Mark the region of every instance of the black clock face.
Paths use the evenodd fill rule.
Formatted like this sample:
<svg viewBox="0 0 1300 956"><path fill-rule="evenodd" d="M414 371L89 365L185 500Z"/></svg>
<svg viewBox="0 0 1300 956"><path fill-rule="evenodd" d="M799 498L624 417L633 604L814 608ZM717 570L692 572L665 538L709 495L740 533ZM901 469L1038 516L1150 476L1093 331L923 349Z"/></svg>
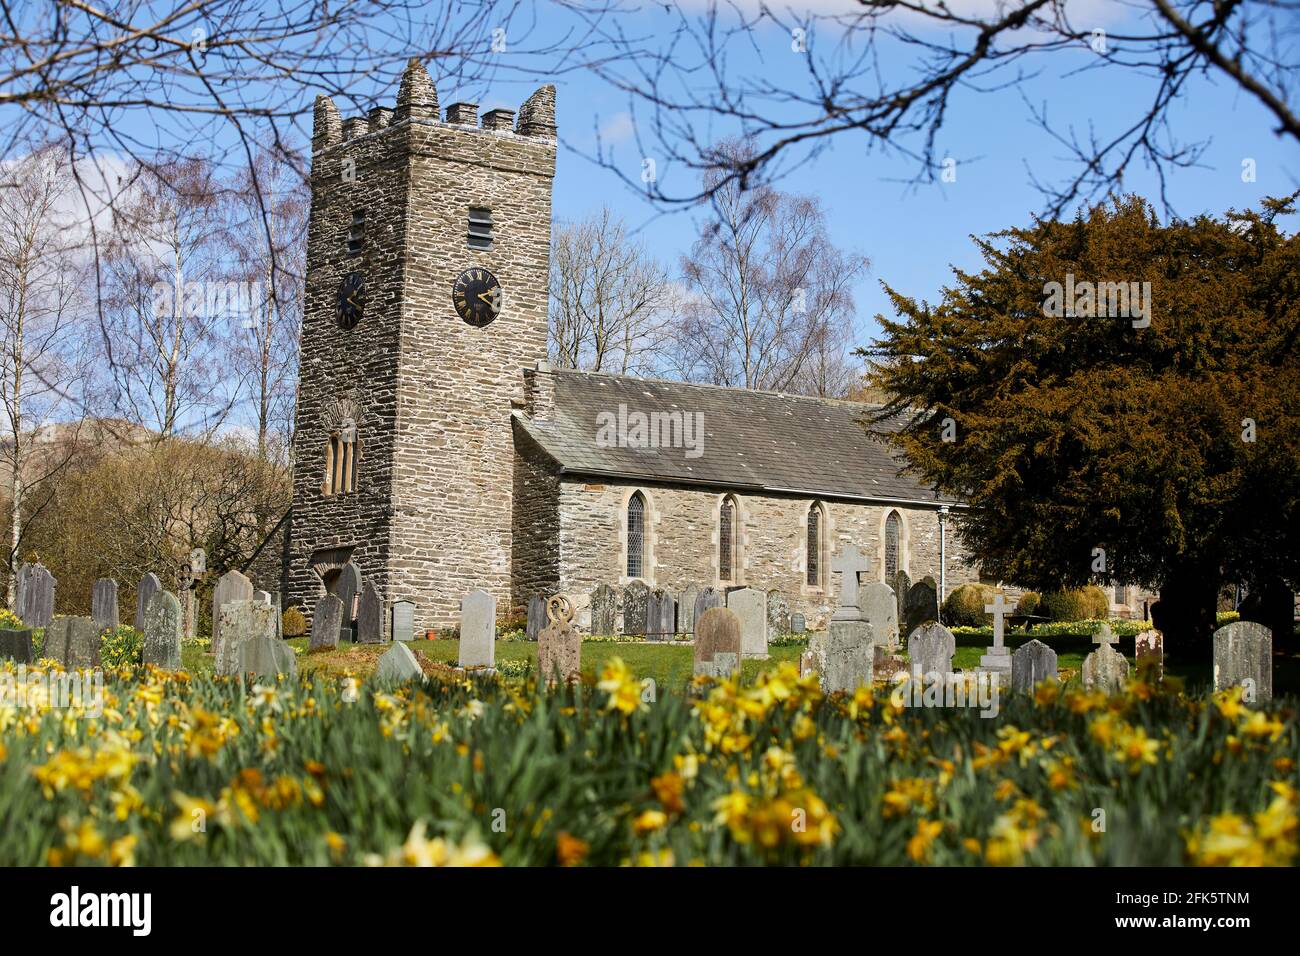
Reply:
<svg viewBox="0 0 1300 956"><path fill-rule="evenodd" d="M362 319L365 298L364 279L360 273L354 272L347 275L342 281L337 292L336 305L336 321L339 327L345 330L353 329Z"/></svg>
<svg viewBox="0 0 1300 956"><path fill-rule="evenodd" d="M498 316L503 306L503 292L497 278L485 269L476 267L465 270L457 279L453 286L452 299L455 309L465 322L480 327L486 325Z"/></svg>

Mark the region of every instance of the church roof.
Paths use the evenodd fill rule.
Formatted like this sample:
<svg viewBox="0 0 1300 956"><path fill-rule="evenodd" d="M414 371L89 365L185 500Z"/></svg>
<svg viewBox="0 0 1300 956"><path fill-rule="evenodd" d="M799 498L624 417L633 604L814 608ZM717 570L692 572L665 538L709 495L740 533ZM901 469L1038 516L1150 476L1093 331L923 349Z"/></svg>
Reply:
<svg viewBox="0 0 1300 956"><path fill-rule="evenodd" d="M957 504L904 472L904 459L879 436L891 423L863 428L863 417L880 406L777 393L552 368L538 373L553 376L553 406L539 408L534 418L516 415L516 422L559 466L562 474L696 484L720 488L813 496L935 504ZM674 434L688 447L638 447L637 414L662 425L657 434L668 434L667 421L678 427Z"/></svg>

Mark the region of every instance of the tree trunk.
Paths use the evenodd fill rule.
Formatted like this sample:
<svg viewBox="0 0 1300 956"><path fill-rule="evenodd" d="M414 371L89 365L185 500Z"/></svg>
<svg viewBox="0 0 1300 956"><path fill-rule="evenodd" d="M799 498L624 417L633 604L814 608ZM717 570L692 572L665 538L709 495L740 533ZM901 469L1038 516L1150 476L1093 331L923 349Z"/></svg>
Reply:
<svg viewBox="0 0 1300 956"><path fill-rule="evenodd" d="M1215 628L1217 596L1221 578L1217 570L1190 563L1176 567L1162 585L1159 600L1150 608L1153 626L1165 635L1165 655L1185 661L1210 662L1213 654L1212 636Z"/></svg>

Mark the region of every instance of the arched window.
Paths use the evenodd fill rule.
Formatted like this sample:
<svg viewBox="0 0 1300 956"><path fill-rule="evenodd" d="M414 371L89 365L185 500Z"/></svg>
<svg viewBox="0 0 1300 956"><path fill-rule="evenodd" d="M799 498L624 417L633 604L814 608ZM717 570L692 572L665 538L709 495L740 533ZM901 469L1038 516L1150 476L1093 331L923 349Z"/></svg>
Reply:
<svg viewBox="0 0 1300 956"><path fill-rule="evenodd" d="M807 518L807 585L815 587L821 585L822 569L822 517L820 505L815 503L810 506Z"/></svg>
<svg viewBox="0 0 1300 956"><path fill-rule="evenodd" d="M719 581L730 581L734 579L736 509L734 499L727 497L722 500L719 513Z"/></svg>
<svg viewBox="0 0 1300 956"><path fill-rule="evenodd" d="M645 537L645 500L641 492L635 492L628 501L627 510L627 578L642 578L644 571Z"/></svg>
<svg viewBox="0 0 1300 956"><path fill-rule="evenodd" d="M885 531L884 563L885 567L886 581L893 582L900 567L900 549L901 519L896 511L891 511L886 520Z"/></svg>

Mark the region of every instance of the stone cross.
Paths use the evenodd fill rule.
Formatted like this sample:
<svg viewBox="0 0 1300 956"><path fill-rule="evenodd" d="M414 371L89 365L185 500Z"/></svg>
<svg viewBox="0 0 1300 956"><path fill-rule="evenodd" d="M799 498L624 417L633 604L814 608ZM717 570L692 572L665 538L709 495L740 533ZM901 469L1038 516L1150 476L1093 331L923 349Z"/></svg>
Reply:
<svg viewBox="0 0 1300 956"><path fill-rule="evenodd" d="M858 590L860 573L869 570L869 563L854 544L845 545L832 561L831 570L842 574L839 607L832 617L837 620L858 620L860 616Z"/></svg>
<svg viewBox="0 0 1300 956"><path fill-rule="evenodd" d="M1103 623L1099 631L1092 639L1093 643L1099 645L1109 645L1113 647L1119 639L1111 630L1108 624Z"/></svg>
<svg viewBox="0 0 1300 956"><path fill-rule="evenodd" d="M1004 648L1004 617L1009 609L1013 610L1013 606L1008 603L1002 593L998 593L992 604L984 606L985 612L994 616L993 630L994 648Z"/></svg>

